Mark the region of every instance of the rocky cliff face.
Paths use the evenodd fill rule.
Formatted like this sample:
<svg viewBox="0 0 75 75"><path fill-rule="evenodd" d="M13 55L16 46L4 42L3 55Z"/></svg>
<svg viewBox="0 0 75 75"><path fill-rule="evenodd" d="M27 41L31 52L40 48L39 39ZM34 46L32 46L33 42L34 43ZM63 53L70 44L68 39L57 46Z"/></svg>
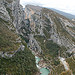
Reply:
<svg viewBox="0 0 75 75"><path fill-rule="evenodd" d="M25 16L23 9L24 8L20 5L19 1L20 3L20 0L1 0L0 3L0 7L1 5L0 10L0 15L1 13L0 17L6 21L8 21L12 22L17 31L23 26L23 22L25 22L25 18L24 20Z"/></svg>
<svg viewBox="0 0 75 75"><path fill-rule="evenodd" d="M3 57L8 56L6 57L11 57L18 51L16 50L20 50L23 46L21 45L21 41L20 37L17 36L17 34L14 34L20 31L18 30L24 25L26 25L21 23L24 22L24 12L22 7L19 3L19 0L1 0L0 3L0 14L1 28L0 30L2 30L3 27L3 29L8 29L8 31L6 30L6 33L4 30L2 34L2 32L0 32L1 33L1 37L5 36L4 37L6 36L7 39L5 40L9 39L7 40L11 42L10 44L13 43L13 42L14 41L15 44L16 43L15 45L16 46L16 44L19 44L17 46L18 47L15 47L13 46L14 44L12 46L11 48L10 46L9 50L6 50L5 48L4 53L2 49L0 55ZM13 47L15 50L12 50ZM10 39L13 37L13 40L12 39ZM10 54L8 53L13 52ZM8 38L8 37L12 37L10 38ZM1 40L2 41L5 39ZM6 28L4 27L6 26ZM19 34L21 34L20 32ZM7 46L9 47L9 45ZM5 23L5 26L4 25Z"/></svg>
<svg viewBox="0 0 75 75"><path fill-rule="evenodd" d="M64 17L53 11L46 8L38 7L40 6L27 5L25 9L26 16L25 17L25 18L30 20L30 27L33 35L38 35L43 36L47 38L47 40L54 40L52 41L62 46L65 46L66 48L73 49L75 46L75 40L74 42L75 38L75 28L74 30L75 26L75 23L74 23L68 19Z"/></svg>
<svg viewBox="0 0 75 75"><path fill-rule="evenodd" d="M29 28L30 23L29 19L25 19L25 14L22 6L20 5L19 0L0 0L0 75L4 75L2 74L9 75L35 75L37 71L37 68L36 67L34 55L32 55L31 51L27 48L27 44L25 44L29 42L28 34L29 36L30 30L30 26Z"/></svg>
<svg viewBox="0 0 75 75"><path fill-rule="evenodd" d="M49 9L40 7L39 6L27 5L26 4L25 11L25 18L28 19L29 19L30 23L31 33L30 35L29 46L31 50L37 52L39 54L40 52L40 54L48 63L47 62L48 67L50 67L52 69L57 66L58 67L60 67L57 69L60 69L61 65L62 67L61 69L62 71L58 73L59 72L54 71L56 72L54 74L53 71L51 75L60 75L58 74L64 71L64 70L62 65L58 63L61 63L59 62L59 58L57 57L63 57L67 59L67 58L71 56L75 57L75 23L61 15L60 15L57 13ZM71 69L73 69L72 67Z"/></svg>

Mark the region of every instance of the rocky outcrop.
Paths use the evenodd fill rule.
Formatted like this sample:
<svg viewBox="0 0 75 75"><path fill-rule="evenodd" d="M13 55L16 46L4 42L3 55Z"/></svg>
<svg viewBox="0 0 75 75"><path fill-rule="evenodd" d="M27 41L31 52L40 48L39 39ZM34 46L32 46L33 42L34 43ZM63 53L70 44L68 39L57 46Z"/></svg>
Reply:
<svg viewBox="0 0 75 75"><path fill-rule="evenodd" d="M2 0L0 2L0 18L4 19L6 21L10 20L10 17L7 10L6 11L6 7L4 5L4 1Z"/></svg>
<svg viewBox="0 0 75 75"><path fill-rule="evenodd" d="M53 11L46 8L44 8L37 6L30 5L26 5L25 10L25 14L26 14L25 18L28 19L29 19L30 23L30 26L33 34L35 35L39 35L44 36L48 39L54 40L53 41L61 46L65 46L66 48L73 49L75 46L75 40L74 42L75 36L75 30L72 28L75 28L75 24L73 22L66 18L60 15Z"/></svg>
<svg viewBox="0 0 75 75"><path fill-rule="evenodd" d="M28 44L31 50L33 50L35 52L41 53L42 52L41 48L36 40L33 35L34 34L30 34L29 38L30 40L29 39L29 44Z"/></svg>
<svg viewBox="0 0 75 75"><path fill-rule="evenodd" d="M24 36L24 38L27 38L29 36L25 35L27 32L25 32L29 30L26 30L27 25L25 28L25 26L27 23L24 18L25 16L23 8L20 4L20 0L0 0L0 19L2 19L3 20L5 24L8 28L10 32L13 31L12 33L14 34L14 32L16 36L17 36L16 32L17 33L20 35ZM18 36L18 38L16 38L15 43L19 43L18 49L13 51L7 51L5 52L1 51L0 54L2 57L12 57L16 52L20 50L24 50L24 48L22 48L21 41L21 39L17 39L21 37Z"/></svg>
<svg viewBox="0 0 75 75"><path fill-rule="evenodd" d="M71 56L75 57L75 50L74 52L75 48L75 23L63 16L49 9L37 6L30 5L26 5L25 10L25 18L28 19L29 19L30 25L30 31L31 33L29 37L29 41L28 46L32 51L33 52L36 54L34 55L39 54L43 59L44 57L44 61L46 61L46 67L50 67L49 68L51 71L52 72L51 75L60 75L62 71L63 72L65 70L64 65L61 64L58 57L62 57L67 58ZM42 61L41 66L43 66L42 64L44 63ZM62 68L59 67L63 66L62 67ZM59 72L57 71L60 70Z"/></svg>
<svg viewBox="0 0 75 75"><path fill-rule="evenodd" d="M25 15L23 9L23 8L20 4L20 0L1 0L0 3L0 15L1 13L0 17L6 21L11 21L11 24L12 22L17 31L23 26L22 22L24 22L25 18L24 20Z"/></svg>
<svg viewBox="0 0 75 75"><path fill-rule="evenodd" d="M25 48L25 46L24 45L20 45L20 46L17 50L11 51L6 52L0 51L0 56L4 57L5 58L9 58L15 55L16 53L17 52L22 50L23 52Z"/></svg>

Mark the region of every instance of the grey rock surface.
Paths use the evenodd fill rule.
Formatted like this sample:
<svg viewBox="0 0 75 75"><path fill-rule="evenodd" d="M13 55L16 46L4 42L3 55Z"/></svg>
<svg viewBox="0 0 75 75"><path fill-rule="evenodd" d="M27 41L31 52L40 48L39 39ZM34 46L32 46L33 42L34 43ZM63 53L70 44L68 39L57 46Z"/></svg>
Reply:
<svg viewBox="0 0 75 75"><path fill-rule="evenodd" d="M25 18L28 19L29 19L30 23L30 27L33 35L37 35L37 36L41 35L42 37L42 35L48 38L49 39L53 40L53 41L61 46L65 46L65 47L70 49L70 50L75 47L75 43L73 39L75 39L75 29L72 28L75 28L75 23L74 23L68 19L60 15L53 11L46 8L42 8L38 6L28 5L26 5L25 10ZM46 32L49 36L49 37L46 36Z"/></svg>

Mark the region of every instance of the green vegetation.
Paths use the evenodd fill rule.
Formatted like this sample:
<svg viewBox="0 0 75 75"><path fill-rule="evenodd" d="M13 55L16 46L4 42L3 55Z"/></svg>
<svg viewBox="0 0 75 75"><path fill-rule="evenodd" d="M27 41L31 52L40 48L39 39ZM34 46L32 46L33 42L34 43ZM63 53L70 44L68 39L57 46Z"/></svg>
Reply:
<svg viewBox="0 0 75 75"><path fill-rule="evenodd" d="M53 68L52 72L51 70L51 75L58 75L62 72L65 71L64 66L60 64L60 65L57 66Z"/></svg>
<svg viewBox="0 0 75 75"><path fill-rule="evenodd" d="M15 54L12 58L5 59L5 58L0 57L0 74L3 75L7 75L5 74L12 75L36 75L34 74L38 71L37 70L35 62L35 58L34 55L32 55L31 51L27 48L26 43L24 43L25 47L25 50L24 51L20 51Z"/></svg>
<svg viewBox="0 0 75 75"><path fill-rule="evenodd" d="M59 56L62 56L64 51L66 50L66 48L62 46L61 47L57 44L55 43L51 40L47 40L46 37L42 36L34 36L39 43L39 44L41 47L43 51L43 54L46 55L48 56L46 57L50 56L48 57L53 57L54 58L58 56L59 55L59 51L61 55ZM44 41L45 41L45 42L44 43Z"/></svg>
<svg viewBox="0 0 75 75"><path fill-rule="evenodd" d="M73 74L75 75L75 59L72 57L68 58L65 60L67 61L69 65L71 70L72 70Z"/></svg>
<svg viewBox="0 0 75 75"><path fill-rule="evenodd" d="M63 27L61 23L60 18L59 20L56 16L54 20L54 21L57 27L57 33L59 34L60 32L61 36L65 36L65 38L72 39L73 38Z"/></svg>
<svg viewBox="0 0 75 75"><path fill-rule="evenodd" d="M56 57L58 54L58 50L59 52L60 48L55 42L54 44L52 40L48 41L47 40L45 47L46 45L47 54L48 52L51 56Z"/></svg>
<svg viewBox="0 0 75 75"><path fill-rule="evenodd" d="M43 33L44 33L47 39L51 38L50 37L50 36L49 32L45 29L43 29Z"/></svg>
<svg viewBox="0 0 75 75"><path fill-rule="evenodd" d="M60 64L60 60L59 62L58 56L62 56L60 57L65 56L64 53L66 50L67 49L63 46L60 46L52 41L53 40L46 40L48 39L44 36L39 36L41 35L37 36L39 35L35 36L34 36L37 41L38 41L40 46L41 46L42 50L41 57L43 57L44 60L47 61L47 64L52 66L53 67L51 73L51 75L58 75L62 72L65 71L64 66Z"/></svg>
<svg viewBox="0 0 75 75"><path fill-rule="evenodd" d="M73 30L75 30L75 27L72 27Z"/></svg>
<svg viewBox="0 0 75 75"><path fill-rule="evenodd" d="M66 26L69 28L73 30L75 30L75 27Z"/></svg>
<svg viewBox="0 0 75 75"><path fill-rule="evenodd" d="M61 75L72 75L70 70L66 71L65 71L60 74Z"/></svg>
<svg viewBox="0 0 75 75"><path fill-rule="evenodd" d="M70 58L66 58L67 63L69 64L70 70L66 71L65 72L64 66L60 64L55 67L54 68L52 72L51 70L51 75L71 75L73 72L73 75L75 75L75 59L72 57L68 57Z"/></svg>
<svg viewBox="0 0 75 75"><path fill-rule="evenodd" d="M36 40L40 42L40 44L43 44L45 39L46 39L45 36L37 35L35 36L34 36Z"/></svg>
<svg viewBox="0 0 75 75"><path fill-rule="evenodd" d="M40 32L38 32L38 28L36 28L35 31L38 35Z"/></svg>
<svg viewBox="0 0 75 75"><path fill-rule="evenodd" d="M16 34L9 30L7 26L8 24L9 23L0 18L0 51L4 51L4 52L12 50L11 51L17 50L19 47L20 43L16 43L16 40L18 37Z"/></svg>
<svg viewBox="0 0 75 75"><path fill-rule="evenodd" d="M51 70L51 75L71 75L72 71L71 70L65 71L64 66L61 64L57 65L59 66L54 67L52 71Z"/></svg>

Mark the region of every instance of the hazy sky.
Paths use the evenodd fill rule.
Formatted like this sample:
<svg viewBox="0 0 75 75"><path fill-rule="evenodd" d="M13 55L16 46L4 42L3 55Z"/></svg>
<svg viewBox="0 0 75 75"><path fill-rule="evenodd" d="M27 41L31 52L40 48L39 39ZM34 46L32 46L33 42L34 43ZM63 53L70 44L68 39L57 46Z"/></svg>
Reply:
<svg viewBox="0 0 75 75"><path fill-rule="evenodd" d="M58 9L65 12L70 13L75 15L75 0L20 0L21 6L22 4L24 8L26 4L40 5L40 6L52 8Z"/></svg>

